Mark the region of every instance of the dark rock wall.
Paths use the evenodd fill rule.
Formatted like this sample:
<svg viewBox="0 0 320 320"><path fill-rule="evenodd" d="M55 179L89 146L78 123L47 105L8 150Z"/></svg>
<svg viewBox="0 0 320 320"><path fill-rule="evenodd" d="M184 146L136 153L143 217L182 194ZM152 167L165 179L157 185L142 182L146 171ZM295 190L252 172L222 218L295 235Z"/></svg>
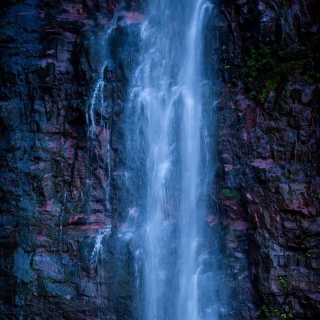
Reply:
<svg viewBox="0 0 320 320"><path fill-rule="evenodd" d="M121 132L118 125L126 93L127 78L137 55L137 43L135 26L143 17L138 12L143 6L138 1L88 0L47 1L43 0L7 0L0 3L0 83L0 170L1 174L0 197L0 244L0 319L97 319L99 315L109 319L124 319L131 313L128 306L133 304L127 277L132 276L125 253L128 248L116 248L113 240L108 243L108 257L102 261L99 247L95 248L94 237L102 231L108 233L117 226L123 215L118 205L117 182L110 173L120 170ZM104 100L108 102L107 115L94 111L95 125L90 127L86 126L87 113L93 93L94 85L99 79L102 66L106 59L111 59L115 64L104 72ZM110 40L106 39L106 32L112 24L117 25ZM110 268L96 268L97 263L109 264ZM123 274L116 275L117 268L123 270ZM112 51L107 45L113 40ZM122 258L113 258L118 252ZM112 300L120 301L116 307ZM108 191L110 202L106 201ZM96 257L91 256L95 249Z"/></svg>
<svg viewBox="0 0 320 320"><path fill-rule="evenodd" d="M121 231L114 231L125 227L127 193L124 187L122 121L128 78L137 61L139 40L137 24L143 21L144 1L88 0L4 0L0 5L0 214L0 319L138 319L135 293L130 281L134 276L131 244L121 238ZM316 0L250 0L220 0L219 7L221 17L219 28L222 89L219 105L219 149L220 165L217 172L218 184L214 199L220 203L220 216L225 239L220 243L226 259L221 259L221 268L226 270L239 312L236 318L258 318L258 310L262 305L260 317L281 319L292 316L296 319L318 319L320 306L319 205L319 99L319 48L316 36L319 30L320 10ZM247 67L253 60L251 48L255 48L262 60L267 60L268 53L275 52L279 57L275 64L267 62L259 69L261 76L249 77L258 69ZM88 117L95 86L102 78L105 112L94 108L92 117ZM282 62L280 53L288 57L287 49L294 58L289 67L276 64ZM216 225L219 219L213 214L208 217L208 228ZM270 65L281 70L279 77L267 72ZM296 63L302 54L308 56L305 63ZM112 236L94 242L100 233ZM106 60L110 61L101 76L101 68ZM112 25L115 29L110 37L105 37Z"/></svg>
<svg viewBox="0 0 320 320"><path fill-rule="evenodd" d="M319 208L320 180L319 131L320 127L319 88L320 79L319 64L319 20L320 6L317 1L254 1L239 0L235 1L221 1L221 12L223 16L221 27L221 55L222 77L224 85L219 105L219 145L221 166L218 171L219 185L217 196L227 212L227 225L232 225L240 220L247 224L245 234L235 234L239 248L244 235L249 244L248 249L249 268L253 282L252 301L260 305L259 317L269 319L318 319L320 314L320 294L319 243L320 229Z"/></svg>

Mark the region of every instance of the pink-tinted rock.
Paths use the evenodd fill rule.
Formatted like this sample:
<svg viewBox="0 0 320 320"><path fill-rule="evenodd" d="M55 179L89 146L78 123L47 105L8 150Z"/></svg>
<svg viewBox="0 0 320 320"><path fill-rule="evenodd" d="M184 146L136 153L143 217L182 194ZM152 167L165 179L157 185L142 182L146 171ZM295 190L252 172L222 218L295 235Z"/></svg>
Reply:
<svg viewBox="0 0 320 320"><path fill-rule="evenodd" d="M218 222L217 216L212 214L210 216L209 214L206 218L207 223L211 226L216 225Z"/></svg>
<svg viewBox="0 0 320 320"><path fill-rule="evenodd" d="M244 221L237 221L232 223L231 222L230 229L241 231L242 230L248 229L250 226L250 224L248 222Z"/></svg>
<svg viewBox="0 0 320 320"><path fill-rule="evenodd" d="M132 23L139 23L137 24L143 23L145 19L144 15L138 12L124 12L121 14L124 18L124 22L129 24Z"/></svg>

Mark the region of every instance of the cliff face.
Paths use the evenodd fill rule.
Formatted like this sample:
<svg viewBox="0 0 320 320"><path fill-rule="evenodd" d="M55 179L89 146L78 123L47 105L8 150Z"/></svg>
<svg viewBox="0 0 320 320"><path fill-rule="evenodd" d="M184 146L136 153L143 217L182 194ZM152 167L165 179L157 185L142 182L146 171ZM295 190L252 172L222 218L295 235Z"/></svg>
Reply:
<svg viewBox="0 0 320 320"><path fill-rule="evenodd" d="M131 281L133 277L132 250L126 241L121 241L121 231L114 231L125 227L126 192L124 188L122 124L127 82L138 58L139 33L137 25L143 21L143 1L89 0L48 1L44 0L9 0L0 4L0 82L0 158L1 164L0 215L0 308L1 319L96 319L100 316L109 319L137 318L135 293ZM223 87L219 104L219 145L221 165L217 173L219 184L215 195L226 213L222 221L226 229L227 259L222 263L227 267L235 288L236 300L245 304L241 317L258 318L256 311L250 300L263 306L260 316L268 318L278 310L280 319L293 314L295 319L315 319L319 314L320 294L319 219L316 215L319 211L319 109L318 104L319 80L319 56L318 37L319 5L314 1L225 1L220 2L221 22L220 26L222 79ZM96 94L102 94L106 104L103 112L91 101ZM216 216L208 216L208 226L216 225ZM293 63L283 67L282 55ZM280 76L269 73L271 69L279 69ZM99 242L100 233L110 235ZM271 52L276 61L268 61ZM107 254L101 254L101 246ZM104 85L99 89L100 79Z"/></svg>
<svg viewBox="0 0 320 320"><path fill-rule="evenodd" d="M243 219L251 225L247 234L249 241L249 268L254 280L254 299L260 299L260 316L266 318L316 319L320 315L319 224L319 180L319 81L319 4L314 1L245 1L222 1L221 8L224 18L223 28L227 27L229 32L222 39L222 69L224 86L219 107L220 122L219 131L219 143L221 167L218 173L220 180L219 193L221 202L228 212L231 220Z"/></svg>
<svg viewBox="0 0 320 320"><path fill-rule="evenodd" d="M130 256L110 262L116 252L125 252L126 248L116 248L110 239L108 260L102 263L109 263L108 274L98 274L96 266L100 247L94 248L94 239L102 229L107 234L122 215L118 207L117 180L109 173L119 168L117 153L122 144L118 122L126 93L127 77L135 60L137 43L135 25L142 21L141 6L137 1L122 2L121 13L115 21L114 14L120 12L118 2L113 0L91 1L53 1L37 0L1 2L1 53L0 128L1 188L1 235L0 308L1 319L61 319L94 319L103 314L123 320L128 314L127 305L132 304L130 290L125 288L130 272L122 266ZM108 104L107 112L102 114L95 110L90 128L86 126L86 118L95 86L101 77L105 80L103 95ZM101 75L102 65L108 59L114 63ZM112 43L112 51L101 45L103 41ZM106 40L106 33L113 27L113 38ZM119 301L117 311L112 303L112 299ZM110 201L105 201L108 191ZM111 193L107 190L112 183Z"/></svg>

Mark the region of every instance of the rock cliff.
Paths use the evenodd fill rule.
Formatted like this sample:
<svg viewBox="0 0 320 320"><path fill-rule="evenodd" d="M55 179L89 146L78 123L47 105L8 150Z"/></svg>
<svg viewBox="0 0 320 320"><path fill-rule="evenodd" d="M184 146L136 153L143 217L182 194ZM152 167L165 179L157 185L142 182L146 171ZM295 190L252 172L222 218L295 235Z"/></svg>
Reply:
<svg viewBox="0 0 320 320"><path fill-rule="evenodd" d="M0 319L137 319L137 299L132 283L134 272L131 244L122 239L121 229L125 228L127 200L130 196L124 188L122 120L128 81L139 56L139 25L143 20L145 1L87 0L7 0L0 4L0 171L1 175L0 196ZM218 133L219 166L217 172L217 189L211 193L220 207L219 216L210 215L207 220L209 228L221 222L223 263L234 291L234 303L240 305L238 318L295 319L318 319L320 312L320 262L319 239L320 232L319 85L319 33L320 7L316 0L221 0L218 4L220 15L218 27L221 82L218 107L219 124ZM101 95L105 104L102 110L95 102L97 95Z"/></svg>
<svg viewBox="0 0 320 320"><path fill-rule="evenodd" d="M319 187L319 75L319 21L320 5L314 1L222 1L220 10L223 14L221 46L221 65L224 86L219 106L219 142L220 160L218 196L231 221L242 220L250 225L247 230L249 267L253 282L253 301L260 304L259 317L269 319L317 319L320 313L319 276Z"/></svg>
<svg viewBox="0 0 320 320"><path fill-rule="evenodd" d="M126 93L126 86L131 66L137 54L136 24L142 21L140 2L106 0L96 1L56 1L36 0L16 1L1 2L1 51L0 130L1 188L1 228L0 319L97 319L99 315L108 315L108 319L124 319L128 314L128 305L132 303L129 290L125 287L130 276L130 266L117 272L117 266L122 263L126 265L130 256L125 253L127 248L117 248L110 239L107 263L111 268L97 268L97 263L102 263L95 238L99 233L110 234L112 228L117 226L123 214L119 207L117 193L117 175L121 177L121 167L119 163L122 141L119 121ZM93 117L87 120L96 85L102 78L104 82L103 95L108 104L103 114L98 110L92 110ZM120 252L124 257L111 262L115 252ZM106 269L108 274L98 274L98 270ZM111 64L102 69L106 60ZM107 33L112 29L112 37Z"/></svg>

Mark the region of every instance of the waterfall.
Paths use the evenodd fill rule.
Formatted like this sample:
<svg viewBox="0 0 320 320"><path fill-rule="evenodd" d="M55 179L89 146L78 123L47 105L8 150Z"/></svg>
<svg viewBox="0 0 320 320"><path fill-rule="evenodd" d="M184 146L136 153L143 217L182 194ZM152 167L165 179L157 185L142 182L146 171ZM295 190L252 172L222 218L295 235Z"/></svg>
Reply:
<svg viewBox="0 0 320 320"><path fill-rule="evenodd" d="M203 73L203 56L202 52L204 28L213 5L207 0L150 0L146 15L147 19L142 28L141 35L141 54L140 64L131 80L126 111L126 128L128 185L132 195L132 207L138 208L144 219L142 234L144 257L141 284L141 300L143 304L141 319L150 320L188 320L215 319L216 315L206 315L203 306L199 306L199 278L203 272L202 260L205 254L200 248L203 224L208 210L208 195L213 175L211 150L208 146L208 133L211 129L205 109L202 94L202 90L206 83Z"/></svg>

